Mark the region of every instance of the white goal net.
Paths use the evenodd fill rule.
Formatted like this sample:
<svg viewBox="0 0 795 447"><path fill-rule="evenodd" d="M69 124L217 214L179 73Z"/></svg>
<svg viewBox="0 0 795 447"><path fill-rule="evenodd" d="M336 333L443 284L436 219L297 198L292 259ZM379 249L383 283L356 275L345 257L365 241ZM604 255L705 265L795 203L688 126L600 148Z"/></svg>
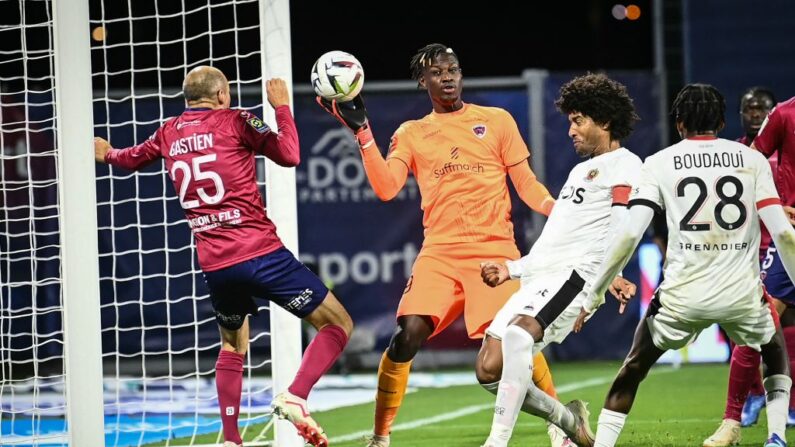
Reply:
<svg viewBox="0 0 795 447"><path fill-rule="evenodd" d="M63 442L65 403L64 328L62 316L58 183L56 129L52 4L46 1L7 2L0 17L0 445ZM47 428L42 434L37 428L43 426Z"/></svg>
<svg viewBox="0 0 795 447"><path fill-rule="evenodd" d="M214 383L214 366L221 343L188 225L170 180L160 161L137 173L101 166L96 167L96 198L98 253L84 252L83 262L99 264L105 446L175 445L218 445L221 427ZM0 222L0 436L3 445L12 442L23 445L68 445L70 437L66 409L81 405L77 396L67 396L67 371L64 356L62 278L59 247L61 208L57 167L54 50L53 3L42 0L16 0L16 15L1 14L0 23L0 127L0 192L2 211ZM268 32L262 30L268 9L287 2L259 0L84 0L90 7L90 52L94 134L107 138L114 147L122 148L144 141L161 123L185 109L180 86L186 72L197 65L212 65L222 70L230 81L233 107L244 108L268 119L269 107L263 108L263 56L269 31L289 35L289 24L270 23ZM251 346L245 367L239 426L248 445L269 444L274 436L269 415L275 377L290 371L300 353L300 327L292 321L273 320L267 304L263 301L260 315L251 321ZM271 326L285 328L290 339L283 366L273 365L271 350L276 343ZM272 173L264 160L258 160L258 179L265 197L265 172ZM278 445L296 445L293 434L282 433ZM268 78L281 74L290 83L288 66L285 73L268 73ZM282 48L289 61L289 36ZM68 113L69 106L61 104L62 113Z"/></svg>

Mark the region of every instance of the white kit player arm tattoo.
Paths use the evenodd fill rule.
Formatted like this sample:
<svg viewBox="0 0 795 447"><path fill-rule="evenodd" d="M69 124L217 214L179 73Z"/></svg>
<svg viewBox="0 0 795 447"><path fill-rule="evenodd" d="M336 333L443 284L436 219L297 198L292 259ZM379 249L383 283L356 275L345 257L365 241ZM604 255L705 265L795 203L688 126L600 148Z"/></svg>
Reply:
<svg viewBox="0 0 795 447"><path fill-rule="evenodd" d="M621 226L606 252L605 259L583 304L583 308L588 312L593 312L604 302L604 294L615 277L627 264L653 217L654 211L646 206L633 206L629 212L629 216Z"/></svg>
<svg viewBox="0 0 795 447"><path fill-rule="evenodd" d="M773 239L783 265L791 280L795 277L795 230L790 224L781 205L770 205L758 210L758 214L770 233Z"/></svg>

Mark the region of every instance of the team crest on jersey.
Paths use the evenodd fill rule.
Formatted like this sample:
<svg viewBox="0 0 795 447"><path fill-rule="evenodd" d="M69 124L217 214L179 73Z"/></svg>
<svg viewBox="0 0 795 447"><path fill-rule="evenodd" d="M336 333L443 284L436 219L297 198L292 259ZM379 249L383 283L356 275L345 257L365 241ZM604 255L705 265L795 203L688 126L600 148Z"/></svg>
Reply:
<svg viewBox="0 0 795 447"><path fill-rule="evenodd" d="M590 170L587 174L584 180L589 182L594 180L599 174L599 170L595 168Z"/></svg>
<svg viewBox="0 0 795 447"><path fill-rule="evenodd" d="M255 116L252 116L245 121L259 133L264 133L269 130L268 126L260 119Z"/></svg>
<svg viewBox="0 0 795 447"><path fill-rule="evenodd" d="M473 126L472 129L475 135L479 138L483 138L486 134L487 129L485 125L486 124L480 124Z"/></svg>

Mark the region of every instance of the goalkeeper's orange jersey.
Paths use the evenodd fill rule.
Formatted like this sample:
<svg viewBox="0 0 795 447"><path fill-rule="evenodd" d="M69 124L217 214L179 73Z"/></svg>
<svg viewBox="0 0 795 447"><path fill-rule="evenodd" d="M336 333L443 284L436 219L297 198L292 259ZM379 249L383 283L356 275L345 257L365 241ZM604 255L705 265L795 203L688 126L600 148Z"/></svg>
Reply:
<svg viewBox="0 0 795 447"><path fill-rule="evenodd" d="M405 122L392 137L388 159L397 159L405 163L416 178L421 192L425 238L424 245L470 242L497 241L514 241L513 226L510 218L511 204L506 180L507 168L523 161L529 157L529 152L511 115L503 109L464 103L463 108L455 112L443 113L433 112L419 120Z"/></svg>

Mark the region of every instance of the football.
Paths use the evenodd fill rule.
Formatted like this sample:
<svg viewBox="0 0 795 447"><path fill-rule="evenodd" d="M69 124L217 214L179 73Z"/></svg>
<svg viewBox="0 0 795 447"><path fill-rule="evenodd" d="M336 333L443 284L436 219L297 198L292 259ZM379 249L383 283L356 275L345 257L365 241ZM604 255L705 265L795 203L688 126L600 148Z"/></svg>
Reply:
<svg viewBox="0 0 795 447"><path fill-rule="evenodd" d="M312 67L311 74L311 83L317 95L329 100L336 100L340 102L350 101L361 91L364 81L364 73L361 63L351 54L341 51L330 51L320 56Z"/></svg>

